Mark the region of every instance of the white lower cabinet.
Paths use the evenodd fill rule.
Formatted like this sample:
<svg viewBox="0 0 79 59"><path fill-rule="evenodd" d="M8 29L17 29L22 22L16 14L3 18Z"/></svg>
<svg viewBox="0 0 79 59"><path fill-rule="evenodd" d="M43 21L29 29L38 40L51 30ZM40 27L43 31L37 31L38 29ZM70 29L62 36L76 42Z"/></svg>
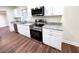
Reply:
<svg viewBox="0 0 79 59"><path fill-rule="evenodd" d="M15 31L14 26L14 24L13 23L9 23L9 28L11 32L14 31Z"/></svg>
<svg viewBox="0 0 79 59"><path fill-rule="evenodd" d="M43 29L43 43L44 43L48 45L58 49L61 50L61 46L63 37L63 32L61 31L55 30L44 28Z"/></svg>
<svg viewBox="0 0 79 59"><path fill-rule="evenodd" d="M17 24L18 30L19 33L28 37L30 37L30 30L29 25L27 25Z"/></svg>

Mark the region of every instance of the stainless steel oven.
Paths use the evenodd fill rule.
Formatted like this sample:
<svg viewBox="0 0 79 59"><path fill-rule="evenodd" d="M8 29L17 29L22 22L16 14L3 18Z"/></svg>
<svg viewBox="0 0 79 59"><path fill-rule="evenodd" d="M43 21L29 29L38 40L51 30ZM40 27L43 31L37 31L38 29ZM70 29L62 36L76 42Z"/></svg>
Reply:
<svg viewBox="0 0 79 59"><path fill-rule="evenodd" d="M42 42L42 31L38 31L31 29L30 30L31 38L33 38L37 40Z"/></svg>
<svg viewBox="0 0 79 59"><path fill-rule="evenodd" d="M42 42L42 28L43 24L39 26L35 25L37 24L34 24L30 25L30 32L31 38L33 38L37 40Z"/></svg>
<svg viewBox="0 0 79 59"><path fill-rule="evenodd" d="M36 20L34 24L30 25L30 32L31 38L33 38L37 40L42 42L42 26L47 22L41 19L40 20Z"/></svg>

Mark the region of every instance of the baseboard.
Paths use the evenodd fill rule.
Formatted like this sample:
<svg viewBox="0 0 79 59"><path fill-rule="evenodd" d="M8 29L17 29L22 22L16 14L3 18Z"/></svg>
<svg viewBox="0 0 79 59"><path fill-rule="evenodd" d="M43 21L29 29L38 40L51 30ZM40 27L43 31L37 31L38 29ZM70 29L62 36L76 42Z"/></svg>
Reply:
<svg viewBox="0 0 79 59"><path fill-rule="evenodd" d="M8 27L10 26L1 26L0 28Z"/></svg>
<svg viewBox="0 0 79 59"><path fill-rule="evenodd" d="M62 42L72 45L79 47L79 43L78 42L74 42L69 40L65 40Z"/></svg>

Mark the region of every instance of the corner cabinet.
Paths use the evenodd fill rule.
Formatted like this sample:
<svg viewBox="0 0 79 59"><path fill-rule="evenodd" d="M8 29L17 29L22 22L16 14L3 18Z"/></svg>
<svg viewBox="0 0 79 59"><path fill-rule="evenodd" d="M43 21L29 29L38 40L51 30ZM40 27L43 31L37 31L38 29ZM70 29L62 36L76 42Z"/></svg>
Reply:
<svg viewBox="0 0 79 59"><path fill-rule="evenodd" d="M63 32L58 30L54 30L45 28L43 28L43 43L44 43L57 49L61 50L61 46L63 37Z"/></svg>
<svg viewBox="0 0 79 59"><path fill-rule="evenodd" d="M17 24L18 32L23 35L29 37L30 37L30 30L29 25Z"/></svg>

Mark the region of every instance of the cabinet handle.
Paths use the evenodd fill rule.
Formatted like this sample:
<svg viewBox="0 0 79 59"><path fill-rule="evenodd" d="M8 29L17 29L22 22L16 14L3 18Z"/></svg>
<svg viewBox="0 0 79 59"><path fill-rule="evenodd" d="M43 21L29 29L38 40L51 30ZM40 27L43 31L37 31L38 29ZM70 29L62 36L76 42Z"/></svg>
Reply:
<svg viewBox="0 0 79 59"><path fill-rule="evenodd" d="M48 35L53 36L52 34L48 34Z"/></svg>
<svg viewBox="0 0 79 59"><path fill-rule="evenodd" d="M50 32L52 32L51 30Z"/></svg>

